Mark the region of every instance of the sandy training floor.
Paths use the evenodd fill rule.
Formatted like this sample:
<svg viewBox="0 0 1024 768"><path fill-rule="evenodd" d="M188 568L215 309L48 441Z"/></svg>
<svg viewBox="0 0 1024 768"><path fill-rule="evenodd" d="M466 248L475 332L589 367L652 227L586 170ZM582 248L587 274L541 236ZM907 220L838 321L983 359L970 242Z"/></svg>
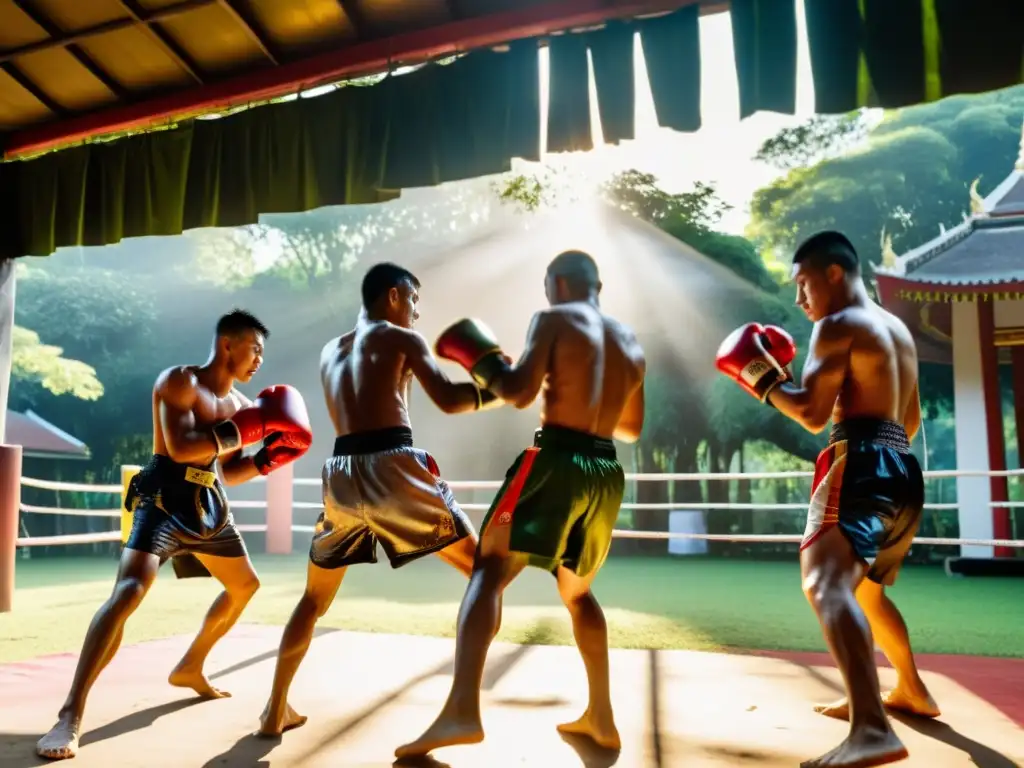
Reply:
<svg viewBox="0 0 1024 768"><path fill-rule="evenodd" d="M318 634L293 686L291 704L310 721L276 742L252 735L270 687L280 627L239 626L215 649L208 667L215 684L233 693L233 698L201 702L166 684L166 676L192 639L186 635L123 648L93 689L75 768L318 766L326 768L389 766L396 746L417 736L438 712L450 684L454 644L446 639L331 631ZM618 756L563 741L553 727L582 713L587 689L583 668L574 647L494 645L485 677L484 722L488 737L482 745L438 750L435 764L460 768L538 768L670 766L692 767L793 766L838 744L847 726L813 713L810 705L838 697L840 676L820 654L720 654L685 651L612 650L613 696L624 748ZM900 719L894 724L912 754L904 766L1010 768L1024 763L1024 661L962 657L924 657L925 678L944 712L937 723ZM34 755L35 740L52 725L73 673L76 656L65 654L0 666L0 768L45 764ZM892 670L882 669L883 686L893 682Z"/></svg>

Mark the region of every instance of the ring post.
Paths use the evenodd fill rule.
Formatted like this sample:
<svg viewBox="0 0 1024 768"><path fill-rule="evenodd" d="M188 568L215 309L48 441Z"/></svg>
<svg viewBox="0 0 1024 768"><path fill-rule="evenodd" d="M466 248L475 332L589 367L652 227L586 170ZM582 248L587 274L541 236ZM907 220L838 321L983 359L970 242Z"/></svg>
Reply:
<svg viewBox="0 0 1024 768"><path fill-rule="evenodd" d="M22 449L21 445L0 445L0 613L12 612L13 608L15 581L15 568L21 497Z"/></svg>
<svg viewBox="0 0 1024 768"><path fill-rule="evenodd" d="M265 546L267 554L290 554L292 549L293 492L294 476L294 463L288 463L276 469L267 476L266 485L267 492L266 505L266 531Z"/></svg>
<svg viewBox="0 0 1024 768"><path fill-rule="evenodd" d="M121 483L122 487L121 492L121 544L126 544L130 535L133 522L133 513L124 508L129 486L132 479L141 471L142 467L138 465L122 465L121 470Z"/></svg>

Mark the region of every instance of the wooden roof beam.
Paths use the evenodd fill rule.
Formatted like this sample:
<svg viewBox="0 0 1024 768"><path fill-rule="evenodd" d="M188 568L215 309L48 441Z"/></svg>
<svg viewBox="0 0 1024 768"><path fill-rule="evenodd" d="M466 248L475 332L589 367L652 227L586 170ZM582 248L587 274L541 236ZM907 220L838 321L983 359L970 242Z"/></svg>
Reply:
<svg viewBox="0 0 1024 768"><path fill-rule="evenodd" d="M68 42L66 46L67 52L116 96L124 101L131 97L126 88L76 44ZM66 33L52 20L39 9L35 7L33 0L12 0L14 5L20 10L49 36L53 40L61 39L67 37Z"/></svg>
<svg viewBox="0 0 1024 768"><path fill-rule="evenodd" d="M48 39L6 50L0 52L0 63L10 61L18 57L41 51L64 47L112 32L134 27L140 23L138 19L129 17L113 20L65 34L52 36ZM143 14L143 22L155 22L165 20L197 9L216 4L220 0L186 0L182 2Z"/></svg>
<svg viewBox="0 0 1024 768"><path fill-rule="evenodd" d="M55 115L63 117L69 114L68 110L56 101L12 62L0 62L0 68Z"/></svg>
<svg viewBox="0 0 1024 768"><path fill-rule="evenodd" d="M464 4L464 0L445 0L445 3L451 16L454 20L458 20L466 18L468 14L465 11Z"/></svg>
<svg viewBox="0 0 1024 768"><path fill-rule="evenodd" d="M337 0L343 12L348 19L356 33L357 37L362 40L370 37L369 30L369 25L361 9L357 4L358 0Z"/></svg>
<svg viewBox="0 0 1024 768"><path fill-rule="evenodd" d="M549 3L443 24L427 29L398 34L385 39L362 41L305 59L130 104L14 132L5 139L4 148L6 158L22 156L100 135L140 129L189 115L277 97L331 82L386 70L395 63L421 61L543 35L559 30L590 26L612 18L644 15L700 3L700 0L618 0L613 6L606 0L559 0Z"/></svg>
<svg viewBox="0 0 1024 768"><path fill-rule="evenodd" d="M256 44L266 58L275 66L280 63L280 59L268 37L265 30L261 26L255 16L248 7L241 4L235 0L218 0L218 4L241 25L246 34L252 42Z"/></svg>
<svg viewBox="0 0 1024 768"><path fill-rule="evenodd" d="M190 77L199 85L204 85L204 80L200 73L200 68L186 51L160 26L158 21L153 19L135 0L117 0L119 5L131 16L135 24L147 32Z"/></svg>

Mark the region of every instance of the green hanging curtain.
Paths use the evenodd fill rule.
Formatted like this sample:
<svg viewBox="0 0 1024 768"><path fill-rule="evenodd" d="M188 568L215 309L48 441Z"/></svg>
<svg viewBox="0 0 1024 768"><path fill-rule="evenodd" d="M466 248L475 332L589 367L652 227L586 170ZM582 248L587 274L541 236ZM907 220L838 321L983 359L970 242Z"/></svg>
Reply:
<svg viewBox="0 0 1024 768"><path fill-rule="evenodd" d="M586 151L593 148L589 96L589 73L587 53L587 40L586 35L568 33L552 37L549 48L549 104L547 134L547 151L552 153L570 151Z"/></svg>
<svg viewBox="0 0 1024 768"><path fill-rule="evenodd" d="M866 71L862 66L862 41L864 32L860 9L860 0L804 0L808 41L815 95L815 111L824 114L844 113L868 104L870 87Z"/></svg>
<svg viewBox="0 0 1024 768"><path fill-rule="evenodd" d="M942 95L985 92L1017 85L1024 79L1022 68L1022 51L1024 47L1024 3L1019 0L932 0L941 47L939 61Z"/></svg>
<svg viewBox="0 0 1024 768"><path fill-rule="evenodd" d="M861 11L866 29L863 39L863 49L868 71L878 105L884 108L896 108L926 101L926 60L924 18L921 7L930 0L905 0L895 3L890 0L861 0ZM932 98L938 98L937 92Z"/></svg>
<svg viewBox="0 0 1024 768"><path fill-rule="evenodd" d="M941 62L945 45L940 39L935 0L805 0L809 44L816 96L816 111L823 113L840 113L863 107L897 108L939 99L947 93L941 75ZM1018 78L1020 74L1020 48L1018 44Z"/></svg>
<svg viewBox="0 0 1024 768"><path fill-rule="evenodd" d="M1024 2L1010 0L805 0L808 34L816 94L817 112L841 113L865 106L895 108L933 101L953 94L986 92L1011 86L1022 82L1022 52L1024 48Z"/></svg>
<svg viewBox="0 0 1024 768"><path fill-rule="evenodd" d="M510 169L513 155L539 160L539 67L536 40L528 40L510 47L509 52L478 51L447 65L430 64L408 75L388 78L375 88L385 98L388 117L388 136L383 187L393 189L424 186L504 172Z"/></svg>
<svg viewBox="0 0 1024 768"><path fill-rule="evenodd" d="M176 129L139 135L104 144L91 144L47 154L33 160L0 165L0 186L5 204L0 220L7 234L0 256L48 255L61 246L110 244L127 237L179 234L190 228L245 225L257 222L260 214L304 211L328 205L365 204L395 197L401 187L422 186L509 170L512 156L540 159L539 76L536 41L524 41L503 54L479 52L446 66L429 65L419 72L371 86L347 86L327 95L256 108L216 120L195 120Z"/></svg>
<svg viewBox="0 0 1024 768"><path fill-rule="evenodd" d="M602 132L606 144L618 144L623 140L635 139L635 79L634 56L635 27L630 23L611 21L603 29L587 34L593 68Z"/></svg>
<svg viewBox="0 0 1024 768"><path fill-rule="evenodd" d="M770 111L794 115L796 106L797 35L795 0L732 0L730 7L735 59L739 86L740 112L741 119L760 111Z"/></svg>
<svg viewBox="0 0 1024 768"><path fill-rule="evenodd" d="M255 223L261 213L301 211L328 205L371 203L387 198L379 192L388 122L373 88L346 87L330 95L252 109L216 121L194 121L174 130L138 135L107 144L93 144L51 153L30 161L0 165L0 181L6 198L15 204L5 207L3 224L7 226L4 254L43 256L63 246L111 244L127 237L180 234L185 229L213 226L234 226Z"/></svg>
<svg viewBox="0 0 1024 768"><path fill-rule="evenodd" d="M701 126L701 71L699 21L699 5L693 4L667 15L641 20L637 23L658 123L662 127L685 132L697 131Z"/></svg>

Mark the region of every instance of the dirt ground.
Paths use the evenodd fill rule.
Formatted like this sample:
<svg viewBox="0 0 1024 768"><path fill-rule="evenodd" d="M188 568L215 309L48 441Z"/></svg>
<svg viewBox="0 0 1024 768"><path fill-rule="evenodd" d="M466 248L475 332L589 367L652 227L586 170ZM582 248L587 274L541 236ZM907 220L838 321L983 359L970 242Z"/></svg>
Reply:
<svg viewBox="0 0 1024 768"><path fill-rule="evenodd" d="M233 693L230 699L200 702L167 685L165 678L192 638L182 636L124 647L93 689L75 768L268 766L367 767L392 765L394 747L418 735L439 710L450 684L454 644L448 639L335 631L319 633L296 679L291 702L310 722L276 742L252 735L269 690L280 628L249 625L237 627L214 651L209 665L215 684ZM453 768L663 766L705 767L794 766L835 746L845 736L845 725L813 713L811 704L837 698L840 677L823 656L815 654L723 654L687 651L612 650L613 696L624 746L619 756L564 742L553 727L582 713L587 689L582 665L573 647L494 645L485 677L484 716L487 739L480 745L439 750L432 765ZM1024 762L1024 660L936 657L924 660L925 678L944 711L938 722L895 721L896 729L911 753L906 766L1012 768ZM52 723L70 682L77 656L62 654L0 666L0 767L11 768L44 764L34 756L34 742ZM892 670L882 669L882 685L893 682Z"/></svg>

